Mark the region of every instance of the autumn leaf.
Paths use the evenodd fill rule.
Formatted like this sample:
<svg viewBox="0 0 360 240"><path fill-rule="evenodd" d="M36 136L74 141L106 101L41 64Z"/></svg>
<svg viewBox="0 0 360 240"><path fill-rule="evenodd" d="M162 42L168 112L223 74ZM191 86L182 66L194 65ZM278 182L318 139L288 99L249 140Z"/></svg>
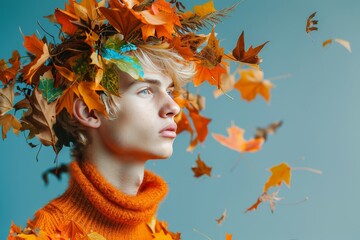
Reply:
<svg viewBox="0 0 360 240"><path fill-rule="evenodd" d="M227 216L227 210L225 209L222 214L219 218L215 219L217 223L217 224L221 225L225 220Z"/></svg>
<svg viewBox="0 0 360 240"><path fill-rule="evenodd" d="M13 132L18 135L20 130L21 130L22 125L21 124L12 114L6 114L2 116L0 116L0 124L2 127L2 137L3 141L7 136L6 133L12 128L13 128Z"/></svg>
<svg viewBox="0 0 360 240"><path fill-rule="evenodd" d="M48 103L50 103L55 100L60 96L61 96L63 92L61 88L55 88L54 85L54 79L52 74L50 70L40 77L40 79L38 89L42 92L44 99L47 100Z"/></svg>
<svg viewBox="0 0 360 240"><path fill-rule="evenodd" d="M32 82L32 78L41 67L50 57L50 56L47 44L37 38L35 34L31 35L33 36L24 36L24 45L27 50L36 57L35 58L35 59L27 65L23 67L21 71L24 75L23 79L27 84L31 84Z"/></svg>
<svg viewBox="0 0 360 240"><path fill-rule="evenodd" d="M254 136L254 138L264 138L265 142L267 139L267 135L270 134L274 134L281 125L282 127L283 121L279 120L281 121L272 122L274 123L269 124L266 128L258 127Z"/></svg>
<svg viewBox="0 0 360 240"><path fill-rule="evenodd" d="M2 88L0 88L0 116L2 116L6 114L8 112L13 109L14 93L14 91L15 81L10 82L12 83L6 85Z"/></svg>
<svg viewBox="0 0 360 240"><path fill-rule="evenodd" d="M99 94L95 91L104 91L105 89L100 85L96 86L96 82L85 82L83 81L79 84L78 89L79 93L82 98L90 111L92 110L96 110L101 113L102 113L106 116L108 116L104 105L100 99L100 98Z"/></svg>
<svg viewBox="0 0 360 240"><path fill-rule="evenodd" d="M225 240L232 240L232 234L226 233L226 237Z"/></svg>
<svg viewBox="0 0 360 240"><path fill-rule="evenodd" d="M197 134L196 139L196 145L199 140L200 143L204 142L208 134L208 125L211 121L212 120L203 116L195 109L188 108L190 117L191 118L194 125L195 130Z"/></svg>
<svg viewBox="0 0 360 240"><path fill-rule="evenodd" d="M275 202L278 201L282 200L284 198L277 197L279 190L276 191L270 194L266 192L262 193L262 194L253 205L246 210L245 213L249 211L252 211L257 209L259 205L263 202L269 202L271 211L273 213L275 210Z"/></svg>
<svg viewBox="0 0 360 240"><path fill-rule="evenodd" d="M269 169L272 174L271 175L265 184L263 190L263 192L267 192L270 187L281 186L281 185L284 181L285 183L288 187L290 187L291 175L291 167L285 163L284 162L280 164L272 167L272 168Z"/></svg>
<svg viewBox="0 0 360 240"><path fill-rule="evenodd" d="M317 12L315 12L311 14L308 18L306 24L306 33L309 33L313 31L317 31L318 29L318 28L314 26L318 24L318 20L313 20L313 19L315 16Z"/></svg>
<svg viewBox="0 0 360 240"><path fill-rule="evenodd" d="M67 164L64 164L64 163L60 165L60 167L57 166L53 168L51 168L42 173L42 178L46 186L49 182L48 179L48 175L51 174L55 176L58 180L61 180L61 177L63 173L66 174L68 173L68 168Z"/></svg>
<svg viewBox="0 0 360 240"><path fill-rule="evenodd" d="M200 154L198 154L198 158L196 162L197 166L196 167L192 167L192 171L194 172L194 177L201 177L202 175L206 175L211 176L211 173L212 167L210 167L203 162L200 157Z"/></svg>
<svg viewBox="0 0 360 240"><path fill-rule="evenodd" d="M4 59L0 60L0 80L1 80L3 84L8 84L11 80L15 78L20 67L20 56L18 51L13 51L12 56L9 60L9 62L12 66L13 67L9 67Z"/></svg>
<svg viewBox="0 0 360 240"><path fill-rule="evenodd" d="M236 72L232 74L230 72L230 67L228 66L226 70L226 73L223 73L220 77L220 88L215 90L214 91L213 93L215 98L217 98L222 95L230 91L234 88Z"/></svg>
<svg viewBox="0 0 360 240"><path fill-rule="evenodd" d="M92 232L88 234L83 238L80 240L106 240L106 238L99 234L95 232Z"/></svg>
<svg viewBox="0 0 360 240"><path fill-rule="evenodd" d="M244 32L242 32L238 39L236 47L234 48L232 52L232 56L238 61L243 62L241 63L255 64L259 64L262 60L258 55L259 53L262 49L269 41L266 42L254 48L253 49L252 44L246 52L245 49Z"/></svg>
<svg viewBox="0 0 360 240"><path fill-rule="evenodd" d="M334 38L336 39L329 39L325 40L322 44L323 47L325 47L330 44L334 41L338 43L350 52L351 52L351 49L350 42L342 39Z"/></svg>
<svg viewBox="0 0 360 240"><path fill-rule="evenodd" d="M213 28L208 40L207 45L200 51L199 55L200 55L199 59L196 64L197 66L197 72L194 78L194 85L197 86L203 82L208 80L209 84L217 86L218 89L221 85L220 80L221 75L227 72L223 65L221 64L224 51L224 48L220 48L219 42L216 38L215 33Z"/></svg>
<svg viewBox="0 0 360 240"><path fill-rule="evenodd" d="M3 141L7 136L7 132L12 128L13 128L13 133L18 134L22 126L20 122L18 121L16 117L11 114L7 113L13 109L14 93L14 88L15 82L14 80L9 84L5 85L4 88L0 88L0 126L2 126L2 137Z"/></svg>
<svg viewBox="0 0 360 240"><path fill-rule="evenodd" d="M56 147L57 138L53 129L53 125L55 124L56 118L55 108L57 103L57 99L49 104L42 96L41 92L35 87L31 96L24 101L24 105L27 105L28 111L23 113L22 121L35 127L38 132L29 134L34 134L38 137L42 144L46 146L53 146L55 152L57 152Z"/></svg>
<svg viewBox="0 0 360 240"><path fill-rule="evenodd" d="M79 97L80 95L77 85L78 84L73 84L72 86L65 90L58 100L58 103L56 107L56 114L60 113L62 109L64 109L65 107L66 111L71 115L69 116L73 116L73 106L75 95Z"/></svg>
<svg viewBox="0 0 360 240"><path fill-rule="evenodd" d="M263 138L245 140L243 136L245 131L234 124L232 124L232 126L226 129L230 137L226 137L222 135L214 133L212 133L213 138L223 145L233 150L237 151L241 153L248 152L255 152L260 150L264 140Z"/></svg>
<svg viewBox="0 0 360 240"><path fill-rule="evenodd" d="M141 16L137 14L131 9L128 8L125 4L121 4L117 1L113 0L109 0L109 4L111 7L111 9L105 7L101 7L99 8L100 12L104 15L109 22L117 31L123 35L125 40L127 40L130 35L137 30L141 28L144 24Z"/></svg>
<svg viewBox="0 0 360 240"><path fill-rule="evenodd" d="M148 37L156 35L158 38L164 37L170 40L175 32L175 26L181 27L179 16L176 14L175 9L171 7L170 3L163 0L157 0L152 3L152 7L142 11L135 13L142 16L145 21L146 25L141 27L143 39L146 41Z"/></svg>
<svg viewBox="0 0 360 240"><path fill-rule="evenodd" d="M252 69L241 70L240 73L240 79L235 83L234 88L235 88L240 92L241 96L244 100L250 101L254 100L257 94L260 94L268 103L270 100L270 91L274 86L270 81L266 80L263 79L263 72L260 70L255 69L251 68Z"/></svg>
<svg viewBox="0 0 360 240"><path fill-rule="evenodd" d="M56 228L58 229L60 235L66 239L78 239L79 237L83 237L85 234L84 230L75 222L71 220L67 222L66 222Z"/></svg>
<svg viewBox="0 0 360 240"><path fill-rule="evenodd" d="M209 14L217 11L214 6L214 5L213 1L209 1L201 5L196 5L193 7L194 13L195 14L201 17L203 17Z"/></svg>

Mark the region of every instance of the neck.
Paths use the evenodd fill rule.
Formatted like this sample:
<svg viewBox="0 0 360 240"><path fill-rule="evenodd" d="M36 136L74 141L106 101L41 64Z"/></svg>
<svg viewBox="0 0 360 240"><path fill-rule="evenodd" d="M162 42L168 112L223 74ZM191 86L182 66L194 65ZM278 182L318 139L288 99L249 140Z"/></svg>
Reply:
<svg viewBox="0 0 360 240"><path fill-rule="evenodd" d="M145 167L145 162L139 161L135 159L124 159L124 157L115 156L111 154L108 154L108 152L100 151L93 146L90 146L87 148L92 150L87 152L86 157L86 161L91 161L95 166L102 176L110 183L124 193L128 195L136 195L143 180Z"/></svg>

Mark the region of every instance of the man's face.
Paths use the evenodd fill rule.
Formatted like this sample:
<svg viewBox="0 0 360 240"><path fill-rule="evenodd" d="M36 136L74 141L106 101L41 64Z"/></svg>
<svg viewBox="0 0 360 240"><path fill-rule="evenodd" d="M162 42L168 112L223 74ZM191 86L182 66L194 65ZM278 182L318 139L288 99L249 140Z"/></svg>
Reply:
<svg viewBox="0 0 360 240"><path fill-rule="evenodd" d="M125 73L120 75L120 90L121 96L117 102L120 109L118 116L115 120L110 120L102 117L101 125L98 130L99 134L100 142L109 153L116 155L125 161L144 161L151 159L167 158L171 156L173 150L172 146L176 135L176 128L174 132L168 131L161 132L161 130L174 123L174 116L179 113L180 109L178 105L173 100L171 94L174 88L172 79L168 76L162 73L152 71L143 66L144 74L144 81L135 80Z"/></svg>

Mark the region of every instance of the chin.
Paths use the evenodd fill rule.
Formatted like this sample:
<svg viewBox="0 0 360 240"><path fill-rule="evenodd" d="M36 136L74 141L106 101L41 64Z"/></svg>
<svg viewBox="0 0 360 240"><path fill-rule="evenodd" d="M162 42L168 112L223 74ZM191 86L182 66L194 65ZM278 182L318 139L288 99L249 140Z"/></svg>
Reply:
<svg viewBox="0 0 360 240"><path fill-rule="evenodd" d="M162 149L157 153L155 155L153 159L164 160L162 159L167 159L171 157L173 153L173 149L172 147L168 147L164 149Z"/></svg>

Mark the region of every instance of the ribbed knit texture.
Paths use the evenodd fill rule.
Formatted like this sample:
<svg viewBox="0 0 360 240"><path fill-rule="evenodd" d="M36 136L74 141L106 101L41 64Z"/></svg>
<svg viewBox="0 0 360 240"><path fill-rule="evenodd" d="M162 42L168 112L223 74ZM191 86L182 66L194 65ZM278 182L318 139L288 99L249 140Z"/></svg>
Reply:
<svg viewBox="0 0 360 240"><path fill-rule="evenodd" d="M164 198L168 190L167 184L162 178L147 170L145 172L143 181L136 196L132 196L125 194L106 181L104 177L98 172L94 165L86 161L80 164L74 160L70 165L70 179L68 188L64 194L48 203L45 207L36 212L35 217L31 224L43 230L49 234L55 233L57 227L71 220L77 223L87 233L94 231L102 235L108 240L133 240L152 239L152 233L146 225L156 213L159 204Z"/></svg>

